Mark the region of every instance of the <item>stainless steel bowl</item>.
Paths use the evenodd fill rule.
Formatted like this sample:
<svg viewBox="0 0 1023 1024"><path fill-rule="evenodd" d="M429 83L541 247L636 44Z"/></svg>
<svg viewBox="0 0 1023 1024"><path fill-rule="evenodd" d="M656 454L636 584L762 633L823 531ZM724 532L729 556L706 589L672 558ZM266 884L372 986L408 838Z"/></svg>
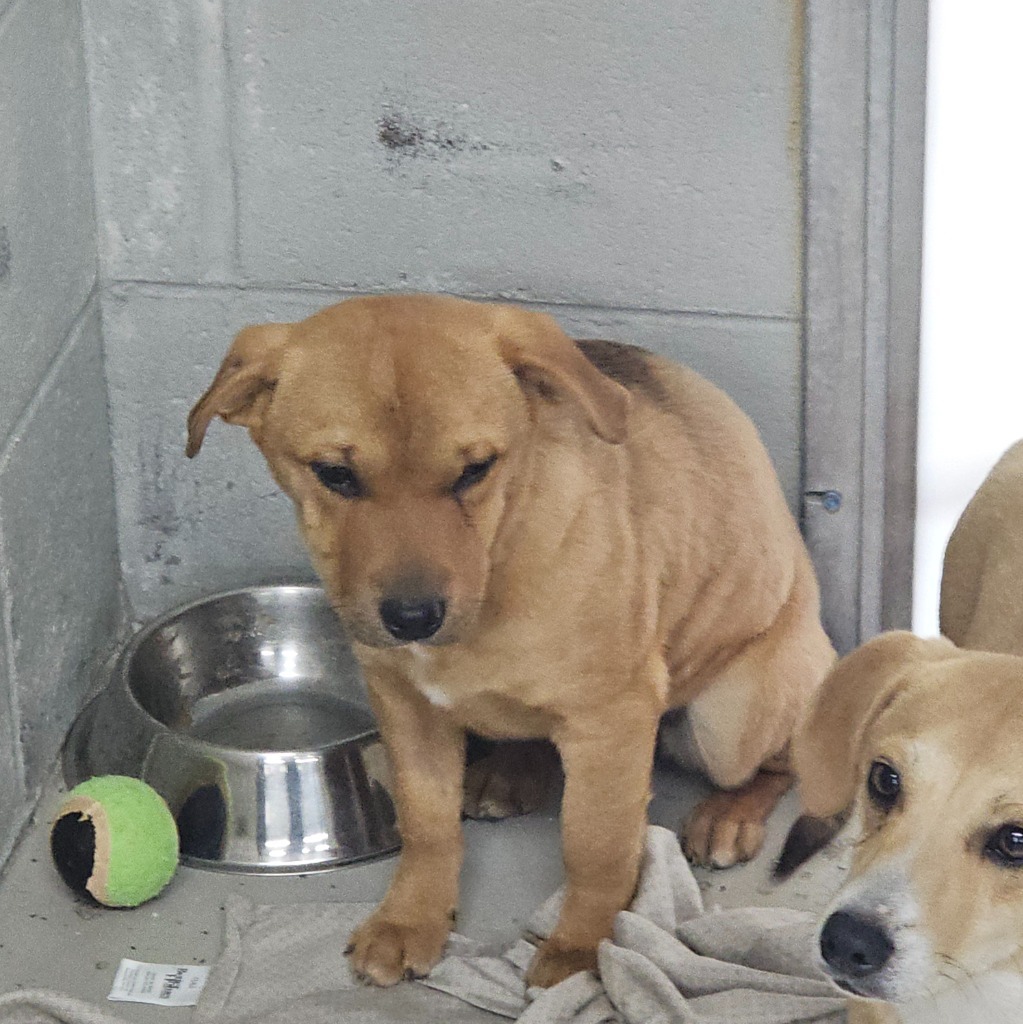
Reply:
<svg viewBox="0 0 1023 1024"><path fill-rule="evenodd" d="M197 867L254 872L295 872L335 866L392 852L399 846L384 754L355 660L321 588L313 586L260 586L224 593L173 610L137 633L119 658L111 683L86 707L70 731L64 752L64 775L69 786L99 774L126 774L144 779L166 799L178 823L183 861Z"/></svg>

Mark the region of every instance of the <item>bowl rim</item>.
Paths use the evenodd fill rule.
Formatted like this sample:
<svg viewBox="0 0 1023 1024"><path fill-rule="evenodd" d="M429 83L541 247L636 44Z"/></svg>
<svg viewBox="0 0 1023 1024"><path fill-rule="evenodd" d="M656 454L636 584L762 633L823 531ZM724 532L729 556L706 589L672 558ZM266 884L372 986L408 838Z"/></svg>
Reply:
<svg viewBox="0 0 1023 1024"><path fill-rule="evenodd" d="M154 634L170 622L188 612L217 600L260 592L275 592L288 591L313 592L323 595L329 605L324 588L318 582L276 583L255 584L212 593L192 600L169 609L143 625L133 634L116 659L114 674L118 689L125 695L135 709L158 734L208 754L220 757L261 760L267 757L294 757L325 752L378 741L380 737L379 727L375 725L351 736L307 747L271 750L243 748L221 744L175 730L149 712L137 698L129 679L129 665L137 650ZM374 717L372 708L368 708L370 715ZM102 690L94 700L103 696ZM338 619L338 628L343 630ZM345 643L351 646L346 636Z"/></svg>

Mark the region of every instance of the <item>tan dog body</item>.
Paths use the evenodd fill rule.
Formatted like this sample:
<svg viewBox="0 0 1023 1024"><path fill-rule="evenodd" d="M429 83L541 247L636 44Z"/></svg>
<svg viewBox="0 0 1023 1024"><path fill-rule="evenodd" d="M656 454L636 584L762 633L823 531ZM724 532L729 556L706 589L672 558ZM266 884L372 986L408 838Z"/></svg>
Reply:
<svg viewBox="0 0 1023 1024"><path fill-rule="evenodd" d="M721 392L691 372L624 345L571 342L549 318L512 308L421 295L350 300L296 325L271 325L242 332L190 419L190 454L194 454L213 415L248 426L278 482L294 501L306 546L360 658L392 764L403 851L388 897L353 939L353 960L358 971L383 985L430 968L440 955L456 906L465 729L496 738L550 738L564 766L563 837L568 889L559 924L531 967L530 980L545 985L595 963L595 947L632 895L638 870L657 724L665 709L686 704L693 738L711 779L735 792L713 795L691 821L687 843L696 858L728 865L758 850L766 816L788 783L785 751L796 721L834 658L819 622L817 588L810 563L763 446L750 422ZM434 632L409 639L427 617Z"/></svg>
<svg viewBox="0 0 1023 1024"><path fill-rule="evenodd" d="M841 987L862 997L850 1003L851 1024L918 1024L947 1021L965 1024L1018 1019L1023 1005L1023 712L1023 475L1023 446L1018 445L1003 458L963 514L946 552L940 621L950 637L975 649L961 649L945 639L921 640L905 632L882 635L841 661L825 682L793 750L805 811L815 818L827 818L851 808L856 841L849 881L826 911L820 934L822 965Z"/></svg>
<svg viewBox="0 0 1023 1024"><path fill-rule="evenodd" d="M942 583L940 615L941 633L963 648L1023 655L1023 445L1022 441L1012 446L997 463L963 513L949 541L945 555Z"/></svg>

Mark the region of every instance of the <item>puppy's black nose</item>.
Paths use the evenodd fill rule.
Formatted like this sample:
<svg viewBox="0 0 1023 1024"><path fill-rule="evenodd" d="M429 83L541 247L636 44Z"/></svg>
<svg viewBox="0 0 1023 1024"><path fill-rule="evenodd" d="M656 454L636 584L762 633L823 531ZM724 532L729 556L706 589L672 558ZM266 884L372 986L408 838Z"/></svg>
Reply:
<svg viewBox="0 0 1023 1024"><path fill-rule="evenodd" d="M845 976L861 978L877 973L888 963L894 951L894 946L887 934L878 924L867 919L845 911L836 911L826 921L820 935L820 950L825 961L834 971Z"/></svg>
<svg viewBox="0 0 1023 1024"><path fill-rule="evenodd" d="M388 632L396 639L403 642L412 642L426 639L434 635L443 623L445 612L445 602L439 598L415 599L387 598L380 603L379 610L381 619Z"/></svg>

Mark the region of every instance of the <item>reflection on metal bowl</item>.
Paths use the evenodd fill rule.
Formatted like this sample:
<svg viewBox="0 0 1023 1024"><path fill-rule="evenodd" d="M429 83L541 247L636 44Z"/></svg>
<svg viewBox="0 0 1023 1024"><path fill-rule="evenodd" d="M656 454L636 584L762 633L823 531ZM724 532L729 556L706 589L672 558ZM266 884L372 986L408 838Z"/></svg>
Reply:
<svg viewBox="0 0 1023 1024"><path fill-rule="evenodd" d="M295 872L335 866L392 852L399 846L385 757L355 659L321 588L314 586L258 586L216 595L171 611L139 632L122 653L110 684L86 707L70 731L64 754L64 775L69 786L100 773L141 777L165 797L178 822L183 861L193 866L252 872Z"/></svg>

